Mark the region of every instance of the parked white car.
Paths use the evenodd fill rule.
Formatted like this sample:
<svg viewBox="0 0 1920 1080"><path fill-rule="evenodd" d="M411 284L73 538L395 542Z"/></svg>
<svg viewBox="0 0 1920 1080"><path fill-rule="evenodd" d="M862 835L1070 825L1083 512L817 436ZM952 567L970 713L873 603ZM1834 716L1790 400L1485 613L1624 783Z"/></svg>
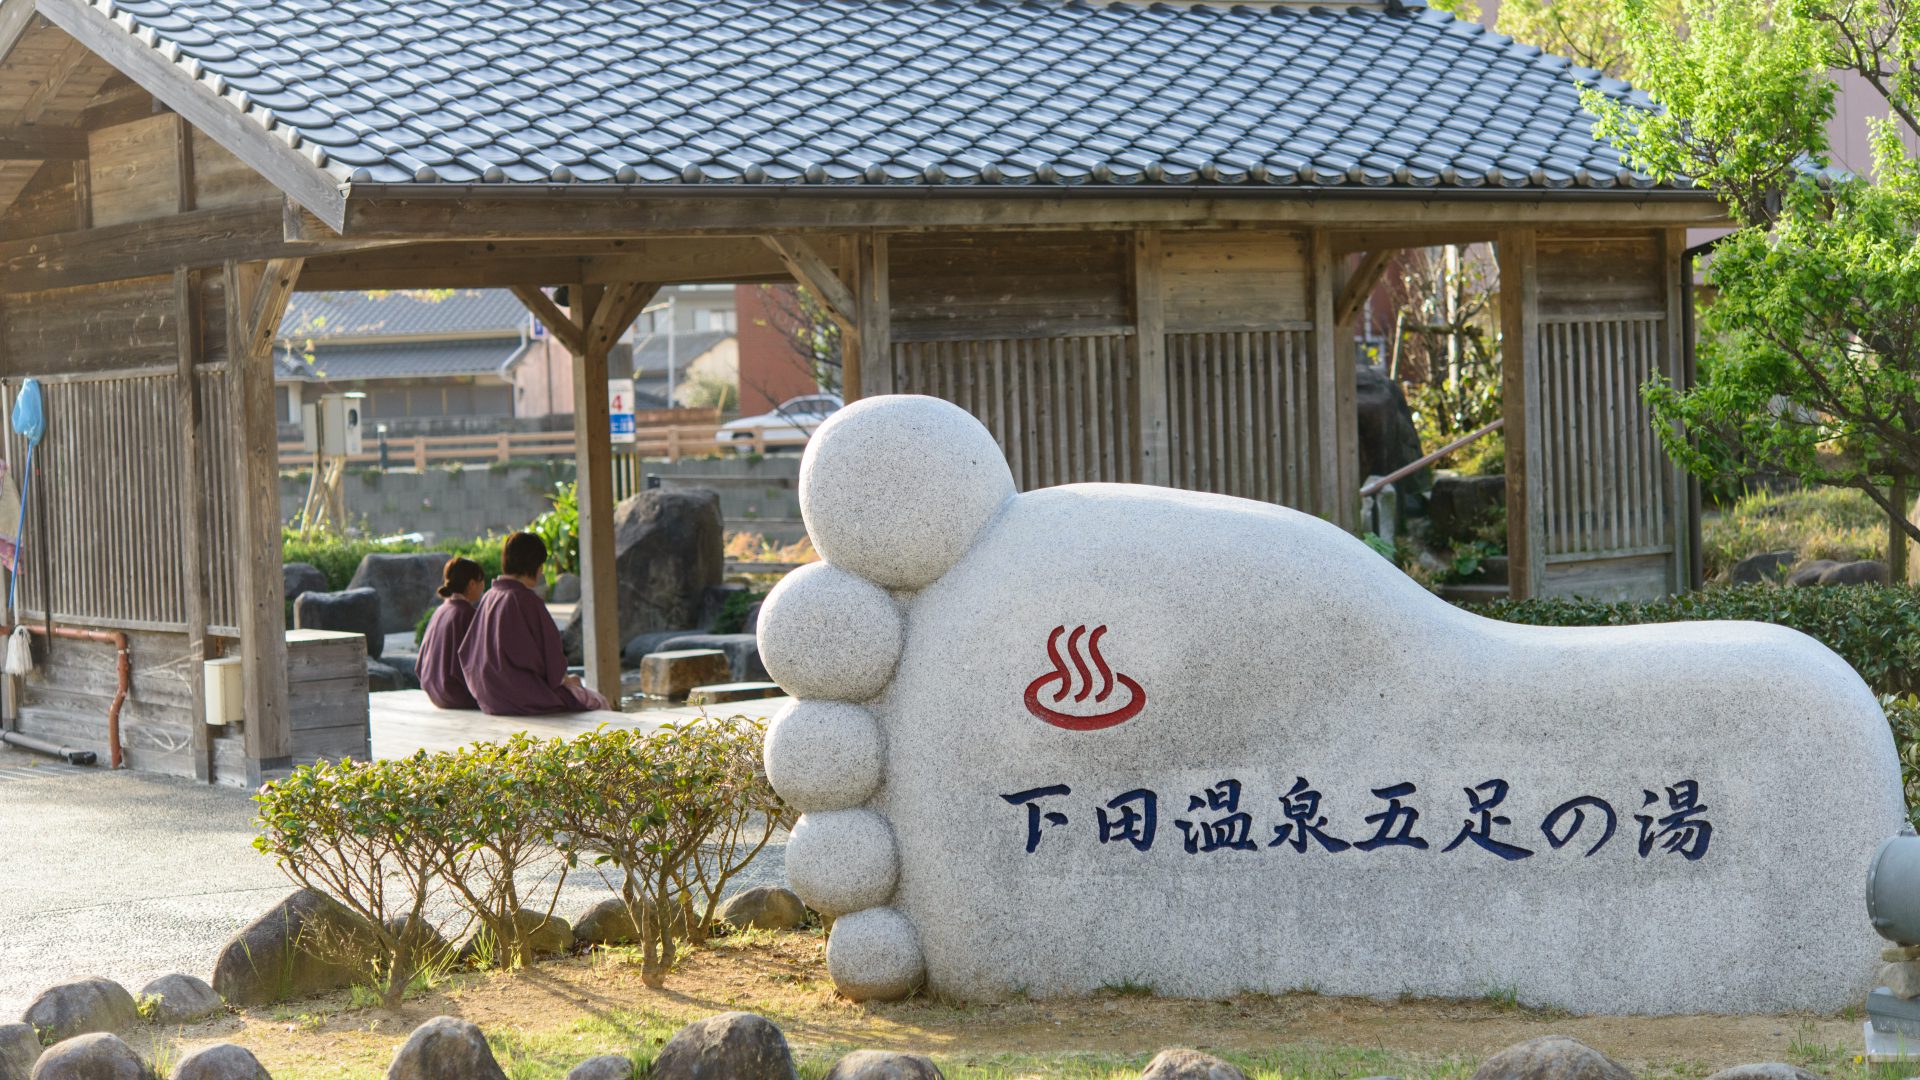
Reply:
<svg viewBox="0 0 1920 1080"><path fill-rule="evenodd" d="M818 394L798 397L787 400L768 413L736 419L721 426L716 433L716 442L722 447L746 451L754 448L754 435L757 428L763 436L761 446L768 450L803 448L813 432L825 419L843 406L843 400L836 394Z"/></svg>

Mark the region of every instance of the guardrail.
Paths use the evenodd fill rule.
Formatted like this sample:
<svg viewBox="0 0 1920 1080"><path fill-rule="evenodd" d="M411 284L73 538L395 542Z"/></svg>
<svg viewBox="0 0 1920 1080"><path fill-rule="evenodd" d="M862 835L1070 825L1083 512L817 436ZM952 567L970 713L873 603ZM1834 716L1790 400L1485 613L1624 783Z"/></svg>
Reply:
<svg viewBox="0 0 1920 1080"><path fill-rule="evenodd" d="M377 438L363 438L363 452L347 457L349 464L425 470L432 465L505 463L514 460L575 456L575 437L571 431L548 432L506 432L489 434L387 437L384 456ZM706 456L723 448L715 440L717 423L639 426L633 443L614 446L617 454L677 461L683 456ZM296 469L312 465L312 455L297 442L278 444L280 468ZM765 429L754 428L748 440L737 440L728 446L737 451L764 453L767 447Z"/></svg>

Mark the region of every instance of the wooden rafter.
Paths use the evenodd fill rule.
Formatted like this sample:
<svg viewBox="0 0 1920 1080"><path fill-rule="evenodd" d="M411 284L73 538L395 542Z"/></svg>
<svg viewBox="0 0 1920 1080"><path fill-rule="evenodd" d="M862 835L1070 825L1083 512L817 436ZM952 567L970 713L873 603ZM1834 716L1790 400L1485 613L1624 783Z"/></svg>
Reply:
<svg viewBox="0 0 1920 1080"><path fill-rule="evenodd" d="M625 282L611 286L601 298L585 334L585 344L588 349L606 351L615 343L657 293L661 285L653 282Z"/></svg>
<svg viewBox="0 0 1920 1080"><path fill-rule="evenodd" d="M297 257L236 264L234 278L238 286L232 300L236 309L236 328L244 336L228 347L240 346L243 356L252 357L267 355L271 349L291 294L302 268L303 260Z"/></svg>
<svg viewBox="0 0 1920 1080"><path fill-rule="evenodd" d="M23 125L32 125L38 121L52 102L92 55L85 45L76 40L68 43L58 56L44 79L31 93L21 108L17 122Z"/></svg>
<svg viewBox="0 0 1920 1080"><path fill-rule="evenodd" d="M806 287L825 304L831 314L844 326L852 326L858 322L858 307L852 291L835 274L832 268L806 239L795 235L763 235L762 240L781 260L795 280Z"/></svg>
<svg viewBox="0 0 1920 1080"><path fill-rule="evenodd" d="M579 282L608 285L641 280L728 283L779 282L790 280L788 272L768 248L753 237L664 238L575 240L552 242L454 242L393 244L312 260L303 276L301 288L315 291L380 288L416 288L429 281L434 287L499 288L530 282Z"/></svg>
<svg viewBox="0 0 1920 1080"><path fill-rule="evenodd" d="M1350 323L1378 284L1397 250L1384 248L1369 252L1343 286L1336 305L1336 323L1342 325Z"/></svg>
<svg viewBox="0 0 1920 1080"><path fill-rule="evenodd" d="M526 285L512 285L511 291L545 327L551 335L574 355L584 355L586 351L586 335L582 328L539 287Z"/></svg>
<svg viewBox="0 0 1920 1080"><path fill-rule="evenodd" d="M0 0L0 62L4 62L11 54L14 48L37 23L34 0Z"/></svg>

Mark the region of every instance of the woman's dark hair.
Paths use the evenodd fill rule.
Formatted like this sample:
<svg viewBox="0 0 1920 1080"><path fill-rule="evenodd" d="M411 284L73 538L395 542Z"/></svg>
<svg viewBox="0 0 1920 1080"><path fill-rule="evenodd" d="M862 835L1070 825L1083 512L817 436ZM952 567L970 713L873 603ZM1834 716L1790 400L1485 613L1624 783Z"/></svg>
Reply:
<svg viewBox="0 0 1920 1080"><path fill-rule="evenodd" d="M443 571L444 582L437 591L441 597L446 598L464 594L471 583L484 578L484 573L480 565L472 559L461 557L455 557L448 560Z"/></svg>
<svg viewBox="0 0 1920 1080"><path fill-rule="evenodd" d="M538 535L524 531L512 534L504 541L502 567L503 573L510 576L526 577L538 575L542 571L548 555L545 543Z"/></svg>

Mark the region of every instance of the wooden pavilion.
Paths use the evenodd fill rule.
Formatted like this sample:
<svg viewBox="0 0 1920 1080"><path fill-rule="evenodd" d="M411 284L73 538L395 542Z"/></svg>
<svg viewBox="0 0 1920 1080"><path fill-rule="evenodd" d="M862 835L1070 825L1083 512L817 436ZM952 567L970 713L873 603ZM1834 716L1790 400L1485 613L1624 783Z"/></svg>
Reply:
<svg viewBox="0 0 1920 1080"><path fill-rule="evenodd" d="M1629 89L1443 14L1383 2L1346 8L896 0L0 0L0 376L9 397L27 375L45 383L50 417L30 546L48 557L24 576L26 617L103 633L59 645L11 694L17 729L100 746L110 703L130 765L249 785L294 759L280 553L271 341L291 291L510 286L574 354L589 684L618 686L606 387L608 349L662 284L799 279L845 323L849 394L933 393L968 407L1001 439L1022 486L1114 479L1210 490L1291 505L1353 526L1357 514L1352 321L1390 253L1410 246L1496 241L1501 262L1514 592L1661 593L1686 582L1686 485L1659 451L1635 388L1653 374L1683 375L1683 230L1719 220L1711 198L1640 177L1592 139L1579 88ZM205 724L200 661L220 654L243 659L246 709L238 729ZM128 691L115 691L117 640L131 659Z"/></svg>

